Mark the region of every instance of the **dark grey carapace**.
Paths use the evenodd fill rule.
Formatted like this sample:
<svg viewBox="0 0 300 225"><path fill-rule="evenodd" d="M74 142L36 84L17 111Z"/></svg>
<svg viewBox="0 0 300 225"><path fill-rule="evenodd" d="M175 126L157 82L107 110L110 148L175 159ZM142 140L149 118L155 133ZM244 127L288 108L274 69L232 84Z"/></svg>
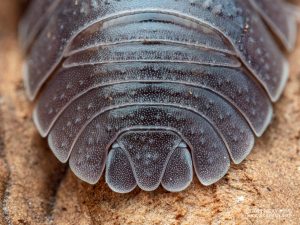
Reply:
<svg viewBox="0 0 300 225"><path fill-rule="evenodd" d="M160 184L168 191L181 191L190 184L194 172L202 184L209 185L217 181L227 173L231 161L237 164L243 161L253 148L255 137L263 134L272 119L272 103L280 97L288 76L288 65L285 54L293 49L296 37L296 22L284 0L111 0L32 0L20 26L20 39L27 56L25 71L25 84L29 97L36 102L34 121L42 136L47 137L51 149L60 161L68 162L73 172L84 181L95 185L104 173L107 184L112 190L123 193L131 191L137 186L147 191L155 190Z"/></svg>

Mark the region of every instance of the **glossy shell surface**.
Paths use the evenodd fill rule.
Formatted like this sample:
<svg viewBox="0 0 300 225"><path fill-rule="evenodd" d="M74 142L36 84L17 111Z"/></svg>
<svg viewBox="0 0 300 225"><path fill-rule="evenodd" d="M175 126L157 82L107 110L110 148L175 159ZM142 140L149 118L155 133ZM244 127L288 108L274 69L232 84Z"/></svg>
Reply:
<svg viewBox="0 0 300 225"><path fill-rule="evenodd" d="M192 180L194 171L202 185L210 185L226 175L231 162L238 164L244 160L254 146L255 136L261 136L272 120L272 105L280 96L284 88L289 72L286 54L293 49L296 38L296 19L290 13L285 1L279 0L175 0L81 0L32 0L20 24L20 39L27 57L25 67L24 81L29 98L35 100L34 121L41 135L47 137L50 148L61 162L68 162L73 172L84 181L95 185L103 174L107 183L113 191L124 193L129 192L137 186L147 191L155 190L160 184L168 191L180 191L186 188Z"/></svg>

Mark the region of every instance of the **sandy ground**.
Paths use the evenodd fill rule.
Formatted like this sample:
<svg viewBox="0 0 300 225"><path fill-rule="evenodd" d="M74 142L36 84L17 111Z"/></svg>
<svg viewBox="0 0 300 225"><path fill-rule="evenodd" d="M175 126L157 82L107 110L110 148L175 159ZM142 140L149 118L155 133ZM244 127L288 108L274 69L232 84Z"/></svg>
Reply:
<svg viewBox="0 0 300 225"><path fill-rule="evenodd" d="M190 187L185 191L177 194L165 192L162 188L148 194L138 189L129 194L122 195L111 192L103 180L93 187L78 180L67 167L59 163L52 154L45 141L38 134L31 120L32 104L27 101L24 91L21 72L22 56L17 42L16 31L18 17L20 10L16 0L1 0L0 7L0 123L0 224L72 224L76 225L95 224L248 224L299 224L300 218L300 37L298 41L298 48L290 55L291 69L291 75L283 96L275 107L275 115L273 123L263 137L258 140L252 153L241 165L232 166L227 176L215 185L208 187L204 187L195 179Z"/></svg>

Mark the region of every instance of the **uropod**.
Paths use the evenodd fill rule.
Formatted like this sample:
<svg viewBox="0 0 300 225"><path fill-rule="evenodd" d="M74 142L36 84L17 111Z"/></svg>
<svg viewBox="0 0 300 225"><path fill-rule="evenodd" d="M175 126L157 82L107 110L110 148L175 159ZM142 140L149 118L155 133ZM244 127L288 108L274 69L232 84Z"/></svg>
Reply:
<svg viewBox="0 0 300 225"><path fill-rule="evenodd" d="M130 192L137 186L146 191L153 191L161 184L166 190L174 192L184 190L191 183L194 172L202 185L209 185L221 179L227 172L231 163L240 164L253 148L255 139L264 133L273 118L272 103L279 99L287 81L289 70L286 54L294 49L297 31L296 17L292 14L287 2L282 0L149 0L31 0L20 24L20 41L26 55L24 71L24 80L27 93L30 99L35 101L33 119L40 134L47 139L51 149L60 162L68 162L72 171L81 179L91 184L96 184L103 175L112 191L123 193Z"/></svg>

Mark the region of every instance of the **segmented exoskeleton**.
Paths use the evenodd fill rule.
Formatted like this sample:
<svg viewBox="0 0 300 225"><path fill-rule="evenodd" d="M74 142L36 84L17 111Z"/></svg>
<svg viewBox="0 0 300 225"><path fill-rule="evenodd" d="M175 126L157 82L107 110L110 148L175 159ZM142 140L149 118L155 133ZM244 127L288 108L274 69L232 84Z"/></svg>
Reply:
<svg viewBox="0 0 300 225"><path fill-rule="evenodd" d="M27 56L25 71L25 85L30 99L37 99L33 119L41 135L47 137L51 149L60 161L68 162L73 172L84 181L95 185L105 170L106 183L116 192L129 192L137 186L148 191L156 189L160 184L169 191L181 191L189 185L194 171L202 184L207 185L214 183L226 174L231 160L237 164L243 161L253 148L255 137L263 134L272 119L272 101L278 100L284 88L289 72L284 52L293 50L296 37L296 21L283 0L86 0L33 0L23 18L20 28L20 39Z"/></svg>

